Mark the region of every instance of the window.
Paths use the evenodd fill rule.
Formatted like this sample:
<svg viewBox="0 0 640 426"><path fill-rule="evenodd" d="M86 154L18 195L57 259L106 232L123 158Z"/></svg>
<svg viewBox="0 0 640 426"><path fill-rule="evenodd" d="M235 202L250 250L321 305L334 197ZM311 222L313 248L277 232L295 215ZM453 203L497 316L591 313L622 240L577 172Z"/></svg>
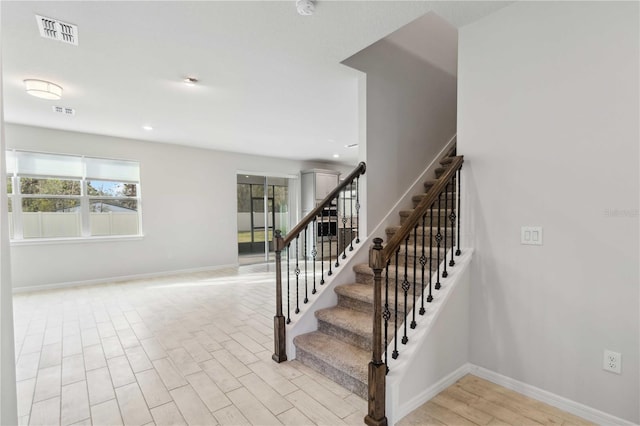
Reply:
<svg viewBox="0 0 640 426"><path fill-rule="evenodd" d="M103 236L141 235L139 162L20 151L7 151L7 192L9 200L9 219L10 237L14 240L23 240L43 238L83 238Z"/></svg>

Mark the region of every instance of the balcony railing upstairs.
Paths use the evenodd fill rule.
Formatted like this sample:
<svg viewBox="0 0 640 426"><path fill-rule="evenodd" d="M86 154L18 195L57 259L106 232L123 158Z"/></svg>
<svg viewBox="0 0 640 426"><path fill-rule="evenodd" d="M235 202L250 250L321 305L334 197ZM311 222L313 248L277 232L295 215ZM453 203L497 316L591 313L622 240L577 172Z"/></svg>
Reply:
<svg viewBox="0 0 640 426"><path fill-rule="evenodd" d="M386 425L385 404L386 375L389 370L387 359L390 350L392 359L397 359L403 346L408 343L407 327L417 328L416 315L424 315L426 311L425 304L432 302L441 286L441 279L448 277L447 264L451 269L455 264L455 256L460 256L460 195L462 156L447 158L447 168L385 246L381 238L375 238L370 250L369 265L374 270L373 350L368 375L368 412L364 423L379 426Z"/></svg>
<svg viewBox="0 0 640 426"><path fill-rule="evenodd" d="M354 248L354 244L359 244L360 178L366 171L365 163L361 162L337 187L290 231L285 237L277 229L275 235L276 299L276 314L274 318L274 353L272 357L276 362L287 361L286 346L286 324L290 323L292 316L300 313L300 305L309 303L310 299L325 282L325 276L331 276ZM286 269L283 276L283 259L286 264ZM347 206L347 193L350 199Z"/></svg>

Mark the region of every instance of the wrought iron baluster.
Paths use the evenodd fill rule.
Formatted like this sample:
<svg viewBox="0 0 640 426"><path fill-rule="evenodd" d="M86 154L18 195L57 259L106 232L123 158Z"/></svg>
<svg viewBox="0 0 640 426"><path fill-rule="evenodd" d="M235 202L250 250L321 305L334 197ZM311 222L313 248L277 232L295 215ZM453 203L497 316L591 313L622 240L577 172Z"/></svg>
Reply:
<svg viewBox="0 0 640 426"><path fill-rule="evenodd" d="M335 219L336 235L334 236L336 244L336 258L335 267L338 268L340 264L339 263L339 249L340 251L339 243L338 239L339 240L338 236L340 232L339 223L339 201L340 197L339 192L336 196L336 206L335 210L336 214Z"/></svg>
<svg viewBox="0 0 640 426"><path fill-rule="evenodd" d="M451 240L450 244L451 250L451 258L449 264L452 268L455 264L454 256L455 232L456 208L455 204L456 204L455 198L456 194L455 190L456 186L456 175L454 174L452 178L452 205L451 212L449 216L451 229Z"/></svg>
<svg viewBox="0 0 640 426"><path fill-rule="evenodd" d="M447 217L448 200L449 196L448 194L449 186L449 182L445 185L444 194L444 213L443 217L444 225L444 235L443 239L444 243L444 259L442 277L445 278L448 276L447 267L446 257L447 253ZM442 212L441 213L442 216Z"/></svg>
<svg viewBox="0 0 640 426"><path fill-rule="evenodd" d="M303 254L304 258L304 274L305 280L304 284L305 290L305 297L303 301L304 305L308 303L308 276L307 263L308 255L307 250L308 228L308 224L305 228L304 233L304 250Z"/></svg>
<svg viewBox="0 0 640 426"><path fill-rule="evenodd" d="M332 224L331 210L330 210L326 213L328 213L327 228L327 235L329 243L328 245L329 247L329 269L327 275L330 276L332 275L332 244L333 246L331 239L331 222Z"/></svg>
<svg viewBox="0 0 640 426"><path fill-rule="evenodd" d="M461 175L461 168L460 166L457 173L458 177L457 181L458 185L458 191L457 195L458 199L458 206L457 229L457 245L456 256L459 256L461 254L460 245L460 227L461 205L460 197Z"/></svg>
<svg viewBox="0 0 640 426"><path fill-rule="evenodd" d="M288 325L291 321L290 314L290 242L287 246L287 318L286 322Z"/></svg>
<svg viewBox="0 0 640 426"><path fill-rule="evenodd" d="M405 344L408 342L407 331L407 318L408 310L407 312L408 304L408 291L410 287L410 284L408 280L408 246L409 236L408 234L405 240L404 267L404 276L402 284L402 289L404 293L404 334L402 339L402 343Z"/></svg>
<svg viewBox="0 0 640 426"><path fill-rule="evenodd" d="M359 176L357 176L356 179L356 244L360 243L359 234L360 234L359 219L359 212L360 208L359 197Z"/></svg>
<svg viewBox="0 0 640 426"><path fill-rule="evenodd" d="M441 230L440 226L441 226L440 222L441 212L441 203L442 193L440 193L438 197L438 207L437 230L436 238L437 246L436 252L437 258L437 272L436 276L437 280L435 285L435 289L438 290L441 288L440 277L440 254L442 237Z"/></svg>
<svg viewBox="0 0 640 426"><path fill-rule="evenodd" d="M316 289L316 268L317 246L317 218L314 218L312 224L313 247L311 252L313 261L313 285L312 294L316 294L317 290Z"/></svg>
<svg viewBox="0 0 640 426"><path fill-rule="evenodd" d="M389 266L392 260L388 259L385 270L385 302L383 314L384 322L384 362L388 365L387 359L388 349L388 331L389 321L391 317L391 314L389 310ZM388 366L387 369L388 372Z"/></svg>
<svg viewBox="0 0 640 426"><path fill-rule="evenodd" d="M433 242L434 238L433 231L433 206L435 202L433 202L430 207L430 223L429 242L430 240L429 247L429 294L427 300L429 303L433 301L432 290L433 267L432 263L433 259Z"/></svg>
<svg viewBox="0 0 640 426"><path fill-rule="evenodd" d="M415 319L416 295L417 260L417 231L418 225L416 224L414 228L414 234L413 239L414 243L413 266L413 304L411 328L414 330L417 324Z"/></svg>
<svg viewBox="0 0 640 426"><path fill-rule="evenodd" d="M300 273L299 264L299 252L298 248L299 244L299 233L296 237L295 242L296 267L294 272L296 276L296 308L294 312L297 314L300 312L299 305L299 277Z"/></svg>
<svg viewBox="0 0 640 426"><path fill-rule="evenodd" d="M343 195L343 210L342 221L343 227L342 234L343 232L342 238L343 242L342 246L345 246L338 249L343 248L342 259L346 259L347 255L346 257L347 246L344 242L345 239L347 234L346 231L347 218L346 215L347 211L346 210L346 189L345 187L345 192ZM340 235L338 235L338 243L340 243Z"/></svg>
<svg viewBox="0 0 640 426"><path fill-rule="evenodd" d="M395 254L395 297L394 310L395 308L394 317L394 349L392 353L392 358L397 359L399 353L397 348L398 342L398 297L398 283L399 253L400 249L398 248Z"/></svg>
<svg viewBox="0 0 640 426"><path fill-rule="evenodd" d="M350 200L350 218L349 222L350 224L350 246L349 251L353 251L353 198L353 180L350 184L349 188Z"/></svg>
<svg viewBox="0 0 640 426"><path fill-rule="evenodd" d="M324 209L321 210L320 229L320 235L321 241L320 245L321 257L320 262L321 260L321 278L320 285L323 285L325 283L324 274L324 234L325 228L324 213Z"/></svg>
<svg viewBox="0 0 640 426"><path fill-rule="evenodd" d="M425 267L426 263L425 248L425 224L426 214L422 216L422 253L420 258L421 270L421 306L419 312L420 316L425 314L424 300L425 280Z"/></svg>

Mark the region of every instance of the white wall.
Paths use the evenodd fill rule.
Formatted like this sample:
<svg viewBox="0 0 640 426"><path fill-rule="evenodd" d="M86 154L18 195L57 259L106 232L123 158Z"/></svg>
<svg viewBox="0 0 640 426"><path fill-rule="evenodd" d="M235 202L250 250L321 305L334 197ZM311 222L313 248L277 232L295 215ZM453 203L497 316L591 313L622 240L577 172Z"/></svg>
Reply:
<svg viewBox="0 0 640 426"><path fill-rule="evenodd" d="M17 424L17 404L14 338L11 269L9 241L8 220L0 222L0 424L5 425ZM5 130L3 102L0 102L0 188L6 188L5 141ZM8 207L6 194L4 190L0 194L0 218L6 218L8 214ZM3 77L0 71L0 101L2 98L3 88ZM2 52L0 48L0 70L2 69Z"/></svg>
<svg viewBox="0 0 640 426"><path fill-rule="evenodd" d="M366 73L366 103L366 144L360 148L366 150L364 156L367 164L366 183L366 214L367 232L371 231L455 133L456 129L456 77L407 52L398 46L383 39L368 47L343 62L346 65Z"/></svg>
<svg viewBox="0 0 640 426"><path fill-rule="evenodd" d="M7 147L11 148L112 158L130 159L140 161L143 226L144 238L137 240L34 245L30 244L14 244L12 248L13 288L82 281L97 280L114 277L237 264L237 225L236 174L238 170L264 173L297 175L301 169L317 167L330 168L330 165L237 154L102 136L7 124Z"/></svg>
<svg viewBox="0 0 640 426"><path fill-rule="evenodd" d="M475 249L471 302L471 362L499 373L631 421L640 422L639 363L639 182L639 6L637 2L518 2L460 30L459 39L458 151L465 156L464 181L469 195L464 201L473 216L465 218L472 227L473 242ZM544 226L544 246L519 245L521 225ZM616 375L602 370L604 348L622 353L622 375Z"/></svg>

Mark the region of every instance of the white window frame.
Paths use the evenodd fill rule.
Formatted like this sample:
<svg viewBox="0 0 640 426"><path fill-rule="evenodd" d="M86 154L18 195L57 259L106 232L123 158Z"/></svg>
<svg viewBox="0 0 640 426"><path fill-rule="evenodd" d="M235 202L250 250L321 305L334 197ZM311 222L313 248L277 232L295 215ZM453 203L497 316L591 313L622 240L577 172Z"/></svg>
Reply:
<svg viewBox="0 0 640 426"><path fill-rule="evenodd" d="M45 174L21 174L17 167L12 167L13 172L7 174L7 179L11 180L12 192L7 194L12 206L13 236L10 244L40 244L68 242L85 242L117 240L138 240L144 238L142 223L142 205L141 184L140 180L99 178L87 176L86 160L94 162L102 160L106 163L110 161L123 161L137 163L138 175L140 168L139 162L132 160L113 159L72 155L55 153L54 155L66 156L76 158L80 158L83 164L83 172L81 177L52 176ZM72 199L80 199L80 237L46 237L24 238L22 202L25 198ZM90 204L91 200L135 200L137 208L138 234L118 235L101 235L95 236L91 235ZM75 180L79 182L81 190L79 195L21 194L20 178L53 179ZM88 194L87 185L91 181L104 181L119 182L137 185L135 197L115 196L96 196ZM9 156L16 162L16 153L21 152L35 154L40 154L40 152L16 150L6 150L14 155Z"/></svg>

